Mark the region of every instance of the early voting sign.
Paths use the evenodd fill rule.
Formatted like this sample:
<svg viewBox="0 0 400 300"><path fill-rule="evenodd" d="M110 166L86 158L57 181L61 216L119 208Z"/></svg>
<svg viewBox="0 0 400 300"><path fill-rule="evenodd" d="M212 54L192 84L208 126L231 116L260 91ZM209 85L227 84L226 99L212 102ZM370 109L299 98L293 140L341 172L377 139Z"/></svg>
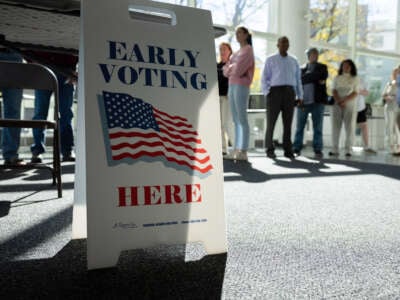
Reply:
<svg viewBox="0 0 400 300"><path fill-rule="evenodd" d="M78 139L73 233L75 237L84 236L87 212L87 233L88 269L116 266L120 251L166 244L201 242L209 254L226 252L226 236L223 197L223 181L217 77L211 15L209 11L148 1L106 0L82 1L81 19L82 23L79 76Z"/></svg>

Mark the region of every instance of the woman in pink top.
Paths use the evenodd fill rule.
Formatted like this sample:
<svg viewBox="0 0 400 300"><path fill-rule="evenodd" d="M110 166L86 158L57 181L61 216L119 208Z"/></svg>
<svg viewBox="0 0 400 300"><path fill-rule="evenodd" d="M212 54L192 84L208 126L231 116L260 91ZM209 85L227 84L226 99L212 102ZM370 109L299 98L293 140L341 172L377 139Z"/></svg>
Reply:
<svg viewBox="0 0 400 300"><path fill-rule="evenodd" d="M225 158L237 160L247 160L247 151L249 143L249 127L247 114L250 86L253 79L255 64L254 55L252 45L252 37L248 29L242 26L236 29L236 38L240 45L240 49L232 55L230 59L223 68L224 76L228 77L229 81L228 94L228 98L230 103L233 121L235 126L235 136L234 151Z"/></svg>

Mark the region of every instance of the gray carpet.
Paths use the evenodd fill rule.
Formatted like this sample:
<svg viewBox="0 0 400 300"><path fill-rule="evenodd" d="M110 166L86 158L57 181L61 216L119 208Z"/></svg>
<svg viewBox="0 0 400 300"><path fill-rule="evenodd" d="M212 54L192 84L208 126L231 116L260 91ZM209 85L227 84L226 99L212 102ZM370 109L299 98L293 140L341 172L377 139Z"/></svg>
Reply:
<svg viewBox="0 0 400 300"><path fill-rule="evenodd" d="M326 160L318 161L303 156L293 161L279 157L275 161L254 153L250 156L250 164L224 161L226 218L229 248L227 254L206 256L200 244L168 246L123 252L116 268L86 272L86 240L70 240L72 211L74 171L73 164L63 164L64 197L57 200L55 189L50 186L51 180L46 170L21 172L17 171L0 171L0 299L261 299L400 299L400 167L396 165L366 163L350 160Z"/></svg>

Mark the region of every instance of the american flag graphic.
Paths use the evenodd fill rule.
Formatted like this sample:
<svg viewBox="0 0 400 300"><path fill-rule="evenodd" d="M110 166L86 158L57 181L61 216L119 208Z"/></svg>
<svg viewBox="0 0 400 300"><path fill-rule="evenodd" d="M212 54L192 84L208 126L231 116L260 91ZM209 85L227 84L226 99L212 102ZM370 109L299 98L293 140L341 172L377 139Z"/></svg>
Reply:
<svg viewBox="0 0 400 300"><path fill-rule="evenodd" d="M109 160L109 164L130 163L140 160L151 161L162 161L167 167L171 167L177 170L183 170L190 174L196 174L202 177L210 174L213 167L210 162L210 158L199 137L197 132L188 121L188 120L180 116L172 115L157 109L150 104L138 98L135 98L128 94L103 91L103 103L104 115L107 125L105 135L106 141Z"/></svg>

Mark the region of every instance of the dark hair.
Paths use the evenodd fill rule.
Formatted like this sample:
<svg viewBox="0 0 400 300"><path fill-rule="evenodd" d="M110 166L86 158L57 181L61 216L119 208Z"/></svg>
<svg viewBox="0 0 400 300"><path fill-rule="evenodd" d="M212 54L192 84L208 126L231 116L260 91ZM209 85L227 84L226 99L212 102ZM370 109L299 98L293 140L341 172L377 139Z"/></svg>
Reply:
<svg viewBox="0 0 400 300"><path fill-rule="evenodd" d="M342 75L343 73L343 65L344 63L348 63L350 65L351 69L350 74L353 76L357 76L357 69L355 63L350 59L346 59L341 62L338 72L338 75Z"/></svg>
<svg viewBox="0 0 400 300"><path fill-rule="evenodd" d="M312 53L317 53L315 54L319 55L319 52L317 48L313 47L314 48L310 48L306 50L306 54L308 58L309 58Z"/></svg>
<svg viewBox="0 0 400 300"><path fill-rule="evenodd" d="M246 40L247 43L252 46L252 35L249 30L245 27L244 26L240 26L236 28L236 31L240 29L241 30L247 34L248 36Z"/></svg>
<svg viewBox="0 0 400 300"><path fill-rule="evenodd" d="M282 41L283 40L285 40L289 42L289 40L287 36L280 36L277 40L278 43Z"/></svg>

